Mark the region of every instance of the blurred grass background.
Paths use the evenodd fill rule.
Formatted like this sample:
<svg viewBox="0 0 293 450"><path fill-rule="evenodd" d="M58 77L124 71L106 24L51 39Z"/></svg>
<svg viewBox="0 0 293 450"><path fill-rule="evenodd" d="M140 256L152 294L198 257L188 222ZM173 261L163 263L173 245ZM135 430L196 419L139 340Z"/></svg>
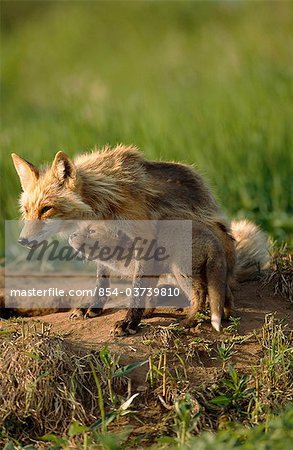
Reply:
<svg viewBox="0 0 293 450"><path fill-rule="evenodd" d="M121 142L139 146L149 158L183 161L194 164L209 181L217 197L230 217L248 217L260 224L275 238L292 242L293 155L292 146L292 37L293 2L266 2L212 1L204 2L155 2L149 1L121 2L42 2L13 1L1 3L1 51L2 55L1 122L2 219L18 219L17 201L20 190L19 182L11 162L10 153L15 152L37 165L51 160L58 149L62 149L70 155L99 146Z"/></svg>

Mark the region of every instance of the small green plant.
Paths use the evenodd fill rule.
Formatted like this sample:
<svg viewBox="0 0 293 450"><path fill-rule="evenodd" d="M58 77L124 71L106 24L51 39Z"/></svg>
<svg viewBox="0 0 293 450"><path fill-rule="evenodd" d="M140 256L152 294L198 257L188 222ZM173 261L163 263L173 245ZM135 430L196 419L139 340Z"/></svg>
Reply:
<svg viewBox="0 0 293 450"><path fill-rule="evenodd" d="M203 312L197 312L194 316L194 318L200 327L201 324L205 322L209 322L210 321L210 317L207 313Z"/></svg>
<svg viewBox="0 0 293 450"><path fill-rule="evenodd" d="M148 361L149 367L146 377L146 382L149 382L151 389L159 384L159 379L163 377L162 367L163 355L160 351L160 353L152 356L153 355L150 356Z"/></svg>
<svg viewBox="0 0 293 450"><path fill-rule="evenodd" d="M175 364L174 367L177 382L189 380L188 379L186 367L186 360L184 356L179 354L180 353L175 353L175 355L177 358L179 362L179 365Z"/></svg>
<svg viewBox="0 0 293 450"><path fill-rule="evenodd" d="M239 329L240 321L241 320L240 317L234 317L230 316L229 319L230 324L223 330L228 333L234 334L238 333Z"/></svg>
<svg viewBox="0 0 293 450"><path fill-rule="evenodd" d="M112 355L108 347L103 345L99 352L99 356L102 363L102 368L98 368L100 373L102 371L103 378L107 380L108 387L109 391L109 395L112 405L116 404L118 399L114 392L113 385L114 383L118 384L118 380L125 382L126 378L125 377L133 370L147 363L147 361L139 362L120 367L119 363L120 359L120 355L118 356Z"/></svg>
<svg viewBox="0 0 293 450"><path fill-rule="evenodd" d="M181 448L188 443L191 437L193 431L197 423L200 414L199 410L198 403L192 400L189 394L187 394L184 399L180 399L175 401L174 408L175 413L174 422L174 429L176 433L178 446Z"/></svg>
<svg viewBox="0 0 293 450"><path fill-rule="evenodd" d="M103 365L106 370L106 376L109 389L109 394L111 402L113 405L115 400L113 392L112 383L113 376L119 365L120 356L112 356L107 346L103 346L100 350L99 353L100 359Z"/></svg>
<svg viewBox="0 0 293 450"><path fill-rule="evenodd" d="M217 345L217 356L220 360L222 362L222 366L224 370L226 364L232 357L232 356L236 354L237 353L233 350L234 348L235 343L233 342L227 343L223 342L222 341L220 345Z"/></svg>
<svg viewBox="0 0 293 450"><path fill-rule="evenodd" d="M140 393L135 393L137 394L132 395L129 399L122 403L117 409L113 410L105 415L101 415L101 419L100 419L95 422L89 427L88 426L88 430L97 430L101 428L103 432L107 431L107 426L112 422L120 417L127 415L131 413L132 413L136 412L129 409L129 408L133 401L139 394Z"/></svg>
<svg viewBox="0 0 293 450"><path fill-rule="evenodd" d="M248 388L248 383L249 379L245 374L239 375L235 368L229 365L228 378L221 379L221 387L218 395L211 400L211 403L223 407L224 409L228 409L233 408L242 413L246 414L246 409L244 404L248 403L251 399L254 388Z"/></svg>

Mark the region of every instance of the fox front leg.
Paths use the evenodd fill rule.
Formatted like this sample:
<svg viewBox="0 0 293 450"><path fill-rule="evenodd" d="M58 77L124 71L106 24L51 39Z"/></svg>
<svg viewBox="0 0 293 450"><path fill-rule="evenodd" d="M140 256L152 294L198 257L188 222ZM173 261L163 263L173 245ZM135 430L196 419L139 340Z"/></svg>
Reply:
<svg viewBox="0 0 293 450"><path fill-rule="evenodd" d="M155 258L144 260L135 257L133 261L133 268L134 272L132 284L132 294L126 315L124 319L115 323L110 335L117 336L126 336L135 334L137 331L146 307L146 296L147 292L151 292L149 288L153 289L158 283L159 277L153 277L152 275L158 272L156 266ZM157 236L157 229L152 226L146 229L144 225L141 230L137 227L136 234L145 236L143 237L150 242Z"/></svg>
<svg viewBox="0 0 293 450"><path fill-rule="evenodd" d="M104 304L111 298L108 296L106 296L106 290L110 285L110 275L106 268L102 268L99 266L97 266L97 279L95 291L95 294L93 298L93 304L86 308L77 308L72 311L70 315L70 319L85 319L97 317L101 315L103 311Z"/></svg>
<svg viewBox="0 0 293 450"><path fill-rule="evenodd" d="M115 337L119 337L123 336L132 335L136 333L145 309L145 302L143 292L143 288L145 287L146 281L142 276L136 276L132 285L132 295L128 309L127 313L124 319L116 322L113 329L110 334ZM134 297L133 293L138 289L139 295Z"/></svg>
<svg viewBox="0 0 293 450"><path fill-rule="evenodd" d="M132 296L128 310L126 315L124 319L116 322L112 331L111 330L111 334L116 337L121 336L133 335L137 332L138 328L145 311L145 299L146 293L149 288L153 289L157 285L158 281L158 277L137 276L134 281L133 286L133 294L137 287L139 294L138 296Z"/></svg>

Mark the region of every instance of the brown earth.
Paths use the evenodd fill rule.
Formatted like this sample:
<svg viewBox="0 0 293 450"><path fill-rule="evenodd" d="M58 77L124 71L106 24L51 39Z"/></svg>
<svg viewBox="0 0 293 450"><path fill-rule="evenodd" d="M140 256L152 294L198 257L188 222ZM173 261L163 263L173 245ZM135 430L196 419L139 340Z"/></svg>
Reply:
<svg viewBox="0 0 293 450"><path fill-rule="evenodd" d="M121 355L121 364L128 364L140 361L146 361L151 357L154 364L158 364L160 353L165 353L168 378L163 391L161 378L150 390L150 379L146 382L147 373L149 368L148 364L134 370L130 375L131 381L129 394L140 393L134 404L137 414L120 418L113 426L113 430L123 430L126 425L131 425L132 429L130 448L135 448L138 440L140 445L148 445L154 442L158 436L169 432L172 421L170 413L174 399L186 392L192 392L203 406L206 399L200 393L209 393L209 389L223 376L223 366L217 354L217 347L221 342L234 340L234 354L229 362L242 372L251 373L251 367L257 365L264 354L259 339L266 315L274 312L276 317L292 328L293 320L292 307L287 299L274 293L274 286L257 281L241 283L235 293L235 317L241 317L237 335L226 332L224 327L230 324L224 322L221 334L213 330L209 321L203 322L192 330L183 330L175 326L185 314L168 309L158 311L154 317L144 320L137 334L127 337L114 338L109 334L115 322L122 319L126 310L108 309L100 317L83 320L70 320L68 311L23 319L29 323L36 321L45 322L51 325L51 333L60 334L78 350L87 352L99 349L106 344L112 353ZM213 426L204 418L201 426L208 429ZM0 320L0 330L5 328L6 320Z"/></svg>
<svg viewBox="0 0 293 450"><path fill-rule="evenodd" d="M180 354L184 354L194 346L197 351L198 338L209 343L210 347L215 349L218 343L230 337L229 333L225 332L224 327L229 325L223 321L223 331L218 333L212 329L208 320L191 330L183 330L183 332L172 331L172 324L178 323L185 315L173 309L158 310L154 317L144 320L137 334L126 337L115 338L110 335L111 330L115 322L122 319L126 313L125 310L107 309L100 317L82 320L69 320L69 312L61 312L24 319L28 321L39 320L51 324L53 333L62 333L68 340L85 349L99 349L106 344L113 353L121 354L123 362L128 363L146 359L164 346L169 350L173 348L174 339L179 339L175 346ZM242 349L232 359L235 366L243 369L257 363L260 357L260 347L256 335L264 324L265 315L276 312L276 317L284 320L288 327L292 327L293 321L292 307L286 299L279 295L274 295L274 286L266 285L259 281L241 283L235 293L235 306L234 317L240 317L240 323L238 334L245 337L240 344L236 343L237 350ZM222 365L212 353L202 352L200 348L196 353L196 357L190 356L192 360L192 365L196 371L191 369L192 379L213 376L214 371ZM145 367L135 371L138 382L144 383ZM194 354L190 351L190 355Z"/></svg>

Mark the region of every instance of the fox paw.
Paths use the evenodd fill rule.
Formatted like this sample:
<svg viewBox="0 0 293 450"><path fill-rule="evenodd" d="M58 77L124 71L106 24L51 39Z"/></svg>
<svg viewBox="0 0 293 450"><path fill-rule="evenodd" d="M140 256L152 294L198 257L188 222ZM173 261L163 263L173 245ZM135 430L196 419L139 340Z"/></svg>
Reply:
<svg viewBox="0 0 293 450"><path fill-rule="evenodd" d="M75 308L70 314L69 318L72 320L88 319L100 316L102 314L103 310L103 308L90 308L86 309L82 308Z"/></svg>
<svg viewBox="0 0 293 450"><path fill-rule="evenodd" d="M118 321L114 324L114 328L111 330L110 335L116 337L120 337L124 336L133 335L137 333L137 327L133 326L131 323L124 320L120 320L122 321Z"/></svg>
<svg viewBox="0 0 293 450"><path fill-rule="evenodd" d="M85 313L84 316L85 319L90 318L94 318L100 316L103 312L103 308L88 308Z"/></svg>
<svg viewBox="0 0 293 450"><path fill-rule="evenodd" d="M84 319L85 314L85 310L78 308L77 308L70 312L69 319L71 320L75 320Z"/></svg>

